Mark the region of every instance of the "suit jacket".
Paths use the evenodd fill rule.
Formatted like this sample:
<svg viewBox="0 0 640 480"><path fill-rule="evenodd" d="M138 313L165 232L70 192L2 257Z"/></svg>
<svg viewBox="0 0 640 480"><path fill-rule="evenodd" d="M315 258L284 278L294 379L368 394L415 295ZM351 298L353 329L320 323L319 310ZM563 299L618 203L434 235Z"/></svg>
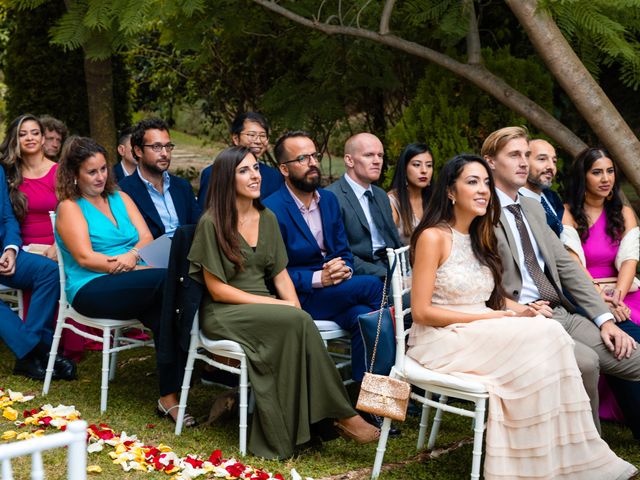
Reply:
<svg viewBox="0 0 640 480"><path fill-rule="evenodd" d="M319 207L321 214L325 247L328 255L323 256L316 240L313 236L300 211L287 187L283 184L279 189L264 201L265 206L272 210L277 218L288 255L288 263L287 270L299 294L308 294L313 292L312 277L314 272L322 269L324 263L336 257L341 257L349 267L353 269L353 257L349 247L340 212L338 201L332 193L323 189L317 189L320 196Z"/></svg>
<svg viewBox="0 0 640 480"><path fill-rule="evenodd" d="M123 168L122 162L118 162L118 163L114 165L112 170L115 176L117 184L118 183L120 183L122 179L123 179L127 176L124 171L124 166Z"/></svg>
<svg viewBox="0 0 640 480"><path fill-rule="evenodd" d="M119 184L121 189L131 197L140 211L154 238L158 238L165 233L165 227L146 187L137 173L125 177ZM170 174L170 182L169 191L175 207L179 220L180 225L188 225L197 223L201 213L201 210L196 201L190 184L185 180Z"/></svg>
<svg viewBox="0 0 640 480"><path fill-rule="evenodd" d="M546 215L540 203L532 199L520 195L520 202L523 213L527 220L537 243L545 263L547 275L557 291L563 306L570 312L575 312L576 308L563 293L563 288L573 297L575 301L584 311L587 317L593 319L609 310L578 263L568 254L560 240L546 223ZM517 249L514 237L505 214L501 212L500 222L495 229L499 253L504 268L502 283L508 297L517 301L522 287L522 278L519 265Z"/></svg>
<svg viewBox="0 0 640 480"><path fill-rule="evenodd" d="M284 179L278 170L262 162L259 162L260 173L262 178L260 191L262 199L265 199L279 189L284 182ZM212 168L211 164L201 172L200 184L197 202L203 211L205 208L205 203L209 185Z"/></svg>
<svg viewBox="0 0 640 480"><path fill-rule="evenodd" d="M365 214L353 190L343 176L327 188L335 194L338 200L343 221L345 226L349 244L354 257L355 269L354 273L360 275L366 274L373 275L383 278L387 272L386 266L377 259L373 257L371 233ZM383 213L383 220L384 228L380 233L385 241L386 247L393 248L399 248L403 246L398 234L397 228L393 220L391 207L387 194L379 187L372 185L374 201Z"/></svg>
<svg viewBox="0 0 640 480"><path fill-rule="evenodd" d="M0 168L0 241L2 248L2 252L9 245L14 245L19 248L22 246L22 240L20 236L20 230L19 225L15 217L9 195L4 168Z"/></svg>

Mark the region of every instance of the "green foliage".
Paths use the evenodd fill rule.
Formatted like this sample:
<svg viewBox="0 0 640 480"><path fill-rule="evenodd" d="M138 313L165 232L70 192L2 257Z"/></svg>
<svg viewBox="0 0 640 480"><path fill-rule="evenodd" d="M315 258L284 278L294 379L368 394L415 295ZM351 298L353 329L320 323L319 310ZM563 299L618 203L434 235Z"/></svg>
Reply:
<svg viewBox="0 0 640 480"><path fill-rule="evenodd" d="M427 143L433 151L436 172L451 157L459 153L478 153L485 137L494 130L509 125L524 125L526 121L500 104L492 97L448 72L431 65L426 70L425 76L420 82L415 96L402 118L387 134L387 151L393 164L402 150L408 143L417 142ZM550 111L553 105L553 83L549 74L534 58L520 59L513 57L506 48L495 52L484 48L483 53L488 69L500 76L508 75L511 85Z"/></svg>

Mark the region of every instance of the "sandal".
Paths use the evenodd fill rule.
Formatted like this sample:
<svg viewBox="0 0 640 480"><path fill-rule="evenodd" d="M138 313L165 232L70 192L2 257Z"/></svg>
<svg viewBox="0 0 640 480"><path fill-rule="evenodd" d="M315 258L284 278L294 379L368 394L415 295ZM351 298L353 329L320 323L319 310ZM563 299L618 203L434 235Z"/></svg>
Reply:
<svg viewBox="0 0 640 480"><path fill-rule="evenodd" d="M162 404L158 399L156 412L161 417L165 417L171 419L176 424L176 419L171 413L172 410L179 408L179 404L176 404L171 407L167 409ZM197 423L194 417L188 413L186 411L183 418L183 425L185 428L196 427Z"/></svg>
<svg viewBox="0 0 640 480"><path fill-rule="evenodd" d="M360 444L370 443L378 440L380 435L380 430L377 428L367 424L368 428L364 429L357 429L360 431L351 430L340 421L335 421L334 426L340 436L348 440L353 440Z"/></svg>

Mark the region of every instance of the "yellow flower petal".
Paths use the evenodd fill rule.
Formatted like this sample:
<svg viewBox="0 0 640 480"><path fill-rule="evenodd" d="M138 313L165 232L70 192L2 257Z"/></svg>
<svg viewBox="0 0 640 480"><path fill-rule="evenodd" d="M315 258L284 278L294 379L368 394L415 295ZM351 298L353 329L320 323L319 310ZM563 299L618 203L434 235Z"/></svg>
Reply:
<svg viewBox="0 0 640 480"><path fill-rule="evenodd" d="M87 466L87 473L102 473L102 469L100 466L96 465L89 465L91 466Z"/></svg>
<svg viewBox="0 0 640 480"><path fill-rule="evenodd" d="M24 432L19 434L18 434L16 438L18 440L22 440L26 439L31 438L31 434L28 432Z"/></svg>
<svg viewBox="0 0 640 480"><path fill-rule="evenodd" d="M18 416L18 412L14 409L10 407L7 407L3 412L3 417L11 421L15 421L16 420Z"/></svg>
<svg viewBox="0 0 640 480"><path fill-rule="evenodd" d="M9 431L5 431L0 437L3 440L8 440L16 437L18 432L10 430Z"/></svg>

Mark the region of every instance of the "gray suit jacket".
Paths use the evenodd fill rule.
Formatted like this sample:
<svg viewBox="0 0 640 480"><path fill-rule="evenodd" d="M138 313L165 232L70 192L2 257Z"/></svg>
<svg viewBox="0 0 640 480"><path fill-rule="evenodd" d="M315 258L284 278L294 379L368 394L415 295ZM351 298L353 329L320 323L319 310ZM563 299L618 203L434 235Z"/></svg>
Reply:
<svg viewBox="0 0 640 480"><path fill-rule="evenodd" d="M371 234L365 214L353 190L343 176L326 188L335 194L338 200L350 247L354 256L354 273L361 275L374 275L384 279L387 271L386 265L378 259L373 258ZM397 248L403 246L394 223L390 204L387 195L381 188L372 185L374 203L382 210L384 229L380 232L385 241L386 247Z"/></svg>
<svg viewBox="0 0 640 480"><path fill-rule="evenodd" d="M595 290L591 282L578 264L567 252L558 237L547 225L545 212L540 203L526 197L520 196L520 204L542 254L546 267L547 274L559 295L563 306L570 312L576 312L575 306L563 295L563 288L570 294L591 320L610 310ZM498 248L504 269L502 283L508 297L517 301L522 287L522 279L515 240L504 213L502 211L499 223L495 230L498 243Z"/></svg>

